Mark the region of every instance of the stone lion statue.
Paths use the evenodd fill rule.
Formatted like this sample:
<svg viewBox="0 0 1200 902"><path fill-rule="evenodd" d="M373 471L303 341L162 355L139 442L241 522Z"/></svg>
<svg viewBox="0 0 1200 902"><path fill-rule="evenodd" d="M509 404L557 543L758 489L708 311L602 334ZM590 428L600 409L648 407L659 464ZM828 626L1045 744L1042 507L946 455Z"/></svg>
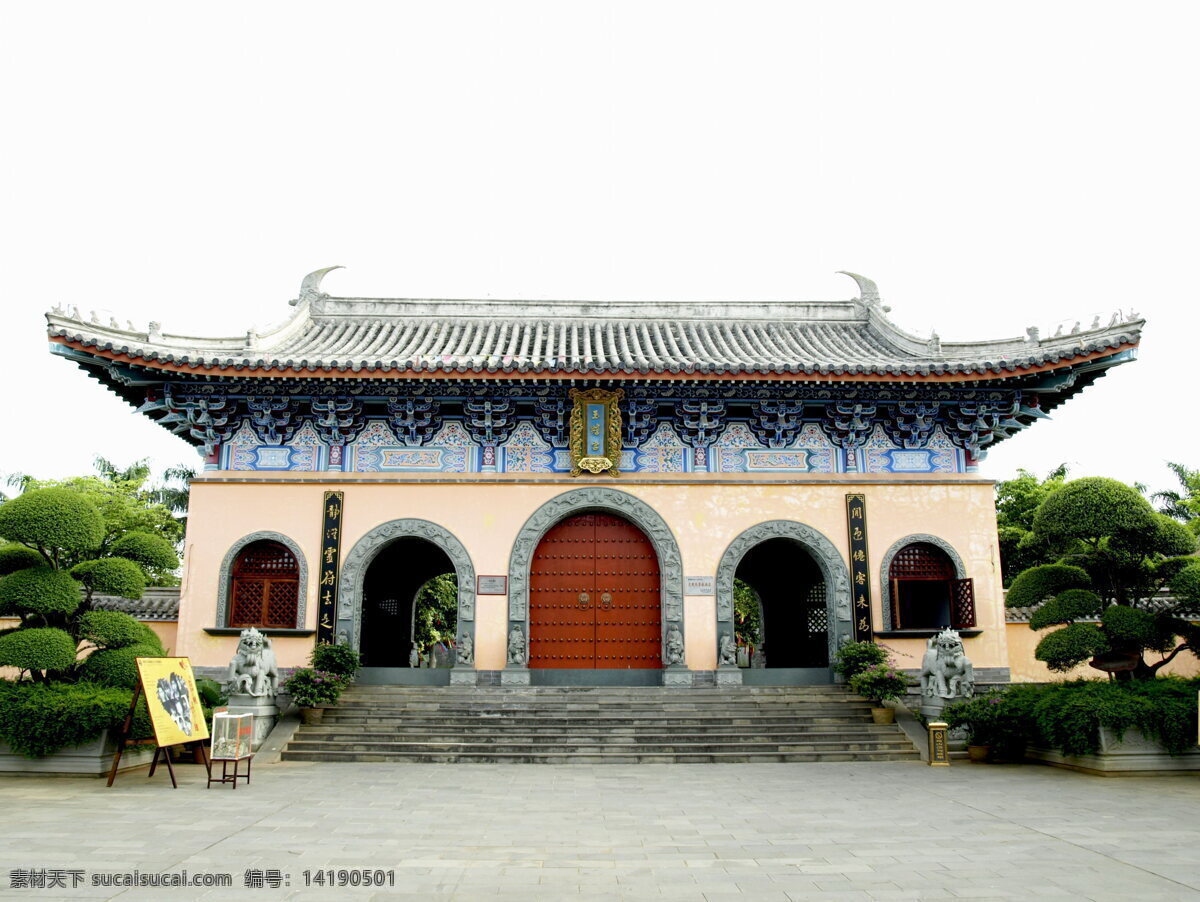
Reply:
<svg viewBox="0 0 1200 902"><path fill-rule="evenodd" d="M974 692L973 666L966 656L961 638L956 630L946 629L929 639L923 660L920 677L921 692L924 697L947 699L972 697Z"/></svg>
<svg viewBox="0 0 1200 902"><path fill-rule="evenodd" d="M240 635L237 652L228 667L226 688L229 693L254 697L273 697L277 694L279 674L271 640L253 627L243 630Z"/></svg>

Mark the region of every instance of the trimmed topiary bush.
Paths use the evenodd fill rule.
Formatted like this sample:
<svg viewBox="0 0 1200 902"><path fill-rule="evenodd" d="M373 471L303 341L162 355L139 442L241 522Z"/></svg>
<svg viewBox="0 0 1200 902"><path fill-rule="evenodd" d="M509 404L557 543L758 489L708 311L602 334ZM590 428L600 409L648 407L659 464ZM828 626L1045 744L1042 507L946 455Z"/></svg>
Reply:
<svg viewBox="0 0 1200 902"><path fill-rule="evenodd" d="M93 593L114 595L126 598L137 599L141 597L145 587L145 574L139 565L127 558L111 557L82 562L74 566L70 571L70 575L81 582L87 589L89 601Z"/></svg>
<svg viewBox="0 0 1200 902"><path fill-rule="evenodd" d="M1132 643L1139 649L1153 647L1160 639L1154 616L1147 612L1123 605L1112 605L1105 609L1101 619L1104 630L1111 642L1118 643Z"/></svg>
<svg viewBox="0 0 1200 902"><path fill-rule="evenodd" d="M67 573L43 566L18 571L0 579L0 616L21 617L32 615L65 617L75 613L82 601L79 584Z"/></svg>
<svg viewBox="0 0 1200 902"><path fill-rule="evenodd" d="M138 682L138 674L136 664L136 657L162 657L161 647L157 648L142 643L129 646L110 649L100 649L94 652L84 661L80 671L83 679L102 685L130 689L134 688Z"/></svg>
<svg viewBox="0 0 1200 902"><path fill-rule="evenodd" d="M0 546L0 576L4 576L20 570L43 566L48 564L41 554L34 549L15 543Z"/></svg>
<svg viewBox="0 0 1200 902"><path fill-rule="evenodd" d="M1091 579L1087 572L1079 567L1061 564L1050 564L1036 566L1022 572L1013 580L1006 597L1006 607L1020 607L1033 606L1068 589L1085 588L1090 585Z"/></svg>
<svg viewBox="0 0 1200 902"><path fill-rule="evenodd" d="M0 737L15 751L31 758L44 756L64 748L80 745L93 739L105 729L119 728L128 712L131 700L131 691L93 685L88 683L37 685L19 684L0 681ZM149 724L146 718L140 735L144 735Z"/></svg>
<svg viewBox="0 0 1200 902"><path fill-rule="evenodd" d="M54 628L29 628L14 631L0 637L0 666L11 666L23 671L63 671L72 667L76 659L76 642L67 632Z"/></svg>
<svg viewBox="0 0 1200 902"><path fill-rule="evenodd" d="M170 542L160 535L135 530L126 534L112 544L110 552L114 556L130 560L140 565L148 571L171 571L179 566L178 555Z"/></svg>
<svg viewBox="0 0 1200 902"><path fill-rule="evenodd" d="M1181 606L1194 613L1200 613L1200 562L1188 565L1177 572L1170 581L1170 588L1177 600L1181 602Z"/></svg>
<svg viewBox="0 0 1200 902"><path fill-rule="evenodd" d="M147 627L129 614L115 611L91 611L81 616L78 627L78 636L101 648L120 648L145 642Z"/></svg>
<svg viewBox="0 0 1200 902"><path fill-rule="evenodd" d="M1076 539L1096 545L1103 537L1118 535L1130 536L1158 529L1157 514L1148 501L1134 489L1116 480L1100 477L1073 480L1049 495L1038 508L1033 520L1033 531L1052 541Z"/></svg>
<svg viewBox="0 0 1200 902"><path fill-rule="evenodd" d="M78 493L65 488L46 488L30 490L0 506L0 537L23 544L76 553L88 552L99 548L104 538L104 522L96 506Z"/></svg>
<svg viewBox="0 0 1200 902"><path fill-rule="evenodd" d="M1068 589L1042 604L1033 614L1030 619L1030 627L1036 631L1057 624L1069 623L1079 620L1097 617L1100 613L1103 603L1099 596L1087 589Z"/></svg>
<svg viewBox="0 0 1200 902"><path fill-rule="evenodd" d="M1104 633L1096 625L1084 623L1074 623L1049 633L1040 640L1035 651L1035 658L1045 663L1050 670L1057 672L1066 672L1094 656L1110 650L1110 645Z"/></svg>

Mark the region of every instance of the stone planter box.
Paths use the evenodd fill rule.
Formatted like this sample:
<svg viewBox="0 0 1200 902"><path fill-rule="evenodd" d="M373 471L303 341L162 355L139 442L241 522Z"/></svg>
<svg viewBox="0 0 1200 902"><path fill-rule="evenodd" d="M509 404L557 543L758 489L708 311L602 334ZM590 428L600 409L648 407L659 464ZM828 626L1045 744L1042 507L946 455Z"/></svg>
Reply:
<svg viewBox="0 0 1200 902"><path fill-rule="evenodd" d="M1026 759L1103 776L1181 774L1200 774L1200 750L1194 749L1177 756L1171 756L1158 744L1147 739L1139 730L1131 728L1124 733L1124 741L1119 741L1111 730L1102 727L1100 735L1101 750L1097 755L1067 756L1056 750L1039 748L1026 749Z"/></svg>
<svg viewBox="0 0 1200 902"><path fill-rule="evenodd" d="M7 743L0 741L0 774L46 774L92 776L107 776L117 745L107 730L97 738L80 746L66 748L42 758L29 758L12 751ZM155 751L152 746L127 747L122 756L119 771L123 772L139 767L148 767Z"/></svg>

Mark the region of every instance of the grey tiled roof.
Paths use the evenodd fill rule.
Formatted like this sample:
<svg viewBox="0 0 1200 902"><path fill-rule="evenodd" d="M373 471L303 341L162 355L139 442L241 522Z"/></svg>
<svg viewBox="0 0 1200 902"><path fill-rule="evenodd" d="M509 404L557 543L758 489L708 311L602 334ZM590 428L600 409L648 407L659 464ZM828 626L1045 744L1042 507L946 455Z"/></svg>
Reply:
<svg viewBox="0 0 1200 902"><path fill-rule="evenodd" d="M860 298L823 302L588 302L334 298L318 291L322 270L305 279L294 316L277 328L234 338L203 338L160 333L155 323L146 333L84 317L75 309L47 314L50 336L90 349L122 355L147 364L179 364L211 369L307 372L491 374L739 374L876 375L920 378L948 374L999 376L1137 345L1143 320L1116 316L1110 323L1041 339L1033 332L1023 338L977 342L943 342L904 333L887 318L873 282L857 275Z"/></svg>
<svg viewBox="0 0 1200 902"><path fill-rule="evenodd" d="M130 599L118 596L98 595L93 597L93 609L125 612L139 620L148 621L170 621L178 619L180 591L180 587L152 587L145 590L141 599Z"/></svg>
<svg viewBox="0 0 1200 902"><path fill-rule="evenodd" d="M1031 606L1005 608L1006 622L1013 623L1028 623L1037 607ZM1151 599L1145 604L1141 606L1144 611L1156 612L1173 607L1176 602L1175 598L1166 593L1161 593L1156 597ZM1084 618L1079 622L1099 622L1099 617Z"/></svg>

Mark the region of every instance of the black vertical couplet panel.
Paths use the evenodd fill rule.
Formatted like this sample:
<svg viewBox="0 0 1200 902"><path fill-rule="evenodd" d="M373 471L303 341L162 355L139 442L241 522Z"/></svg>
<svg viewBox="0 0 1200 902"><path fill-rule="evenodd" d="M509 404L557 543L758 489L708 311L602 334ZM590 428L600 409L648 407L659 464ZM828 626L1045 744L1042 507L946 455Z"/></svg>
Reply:
<svg viewBox="0 0 1200 902"><path fill-rule="evenodd" d="M340 561L340 548L344 501L342 492L329 491L324 494L322 517L322 543L321 547L318 612L317 643L335 643L336 611Z"/></svg>
<svg viewBox="0 0 1200 902"><path fill-rule="evenodd" d="M873 637L871 618L871 594L868 559L866 503L864 494L846 494L850 563L851 586L854 616L854 636L856 641L871 641Z"/></svg>

